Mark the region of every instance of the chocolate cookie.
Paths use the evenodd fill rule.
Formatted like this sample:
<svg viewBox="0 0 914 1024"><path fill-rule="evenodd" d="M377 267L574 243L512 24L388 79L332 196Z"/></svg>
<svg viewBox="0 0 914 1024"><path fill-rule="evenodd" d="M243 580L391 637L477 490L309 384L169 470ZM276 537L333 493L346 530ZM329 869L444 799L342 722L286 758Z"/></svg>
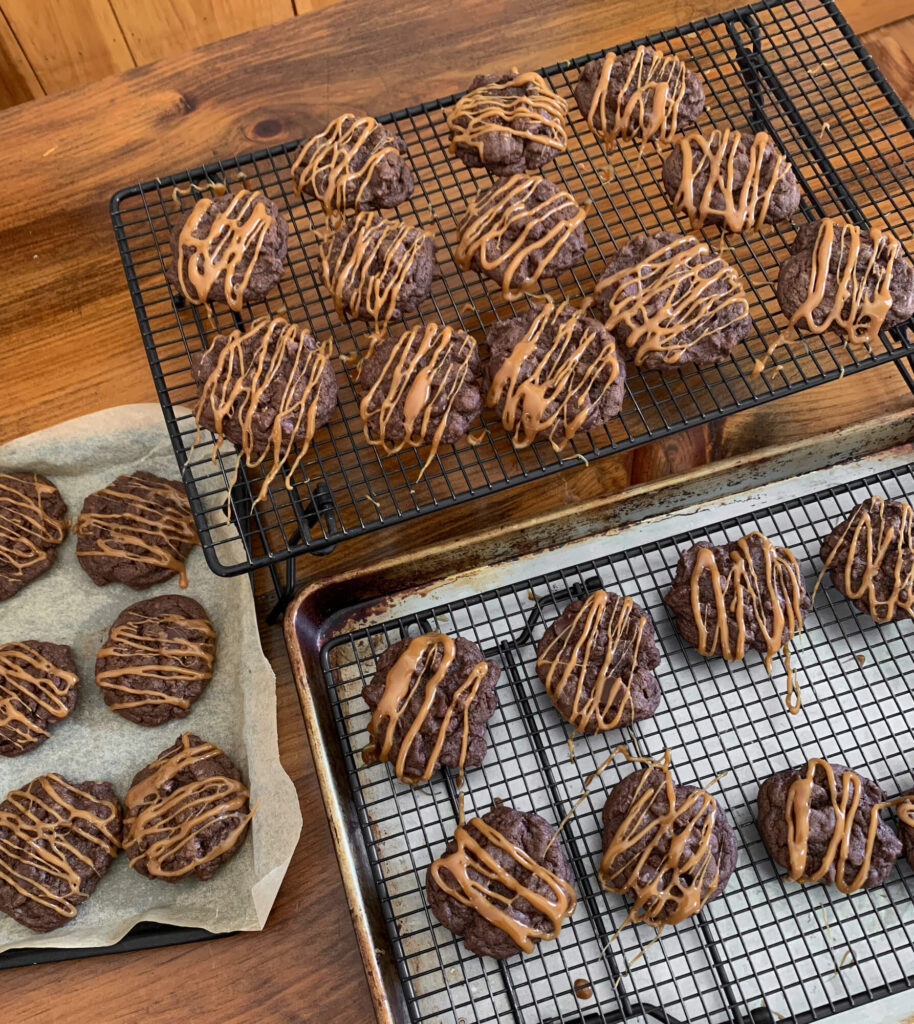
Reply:
<svg viewBox="0 0 914 1024"><path fill-rule="evenodd" d="M138 590L162 582L178 573L181 587L187 586L184 563L191 549L198 541L187 497L183 485L141 470L129 475L121 475L106 487L89 495L85 500L74 530L77 537L77 557L82 567L97 586L117 581Z"/></svg>
<svg viewBox="0 0 914 1024"><path fill-rule="evenodd" d="M693 228L699 228L707 223L721 225L724 231L740 232L787 219L799 209L801 197L800 188L789 160L778 150L770 136L763 131L750 136L728 128L723 131L715 130L708 136L693 130L679 139L664 161L662 171L663 183L677 213L686 214Z"/></svg>
<svg viewBox="0 0 914 1024"><path fill-rule="evenodd" d="M95 680L107 705L123 717L140 725L157 726L175 718L187 717L191 707L210 681L215 657L215 633L203 607L191 598L175 595L166 595L135 603L120 613L110 629L105 643L98 653L95 668Z"/></svg>
<svg viewBox="0 0 914 1024"><path fill-rule="evenodd" d="M588 63L582 69L575 91L576 102L595 135L610 146L619 138L626 140L667 142L695 121L704 109L705 95L701 78L690 70L676 57L663 54L640 44L636 49L623 54L609 53Z"/></svg>
<svg viewBox="0 0 914 1024"><path fill-rule="evenodd" d="M747 299L736 271L706 244L695 238L662 231L652 235L636 234L608 261L594 292L594 310L637 366L649 369L660 369L692 363L703 366L720 362L751 331L752 323Z"/></svg>
<svg viewBox="0 0 914 1024"><path fill-rule="evenodd" d="M545 178L514 175L478 193L468 202L464 216L458 226L454 261L461 270L473 269L501 285L503 296L510 301L520 298L525 291L535 290L542 276L556 276L581 259L586 247L583 225L585 213L571 194Z"/></svg>
<svg viewBox="0 0 914 1024"><path fill-rule="evenodd" d="M167 281L188 301L195 304L223 302L239 313L244 303L261 300L279 282L287 249L288 225L275 204L261 192L243 189L235 193L200 198L185 221L173 229L171 239L172 261L166 271Z"/></svg>
<svg viewBox="0 0 914 1024"><path fill-rule="evenodd" d="M591 734L627 725L653 716L660 702L661 691L653 670L661 661L655 642L655 630L650 615L629 598L598 589L585 600L574 600L547 628L537 647L536 671L557 710L580 733Z"/></svg>
<svg viewBox="0 0 914 1024"><path fill-rule="evenodd" d="M362 212L344 221L341 226L322 241L320 247L322 280L332 296L340 320L349 317L366 321L381 333L392 320L414 311L429 294L436 271L434 237L419 228L386 218L375 212Z"/></svg>
<svg viewBox="0 0 914 1024"><path fill-rule="evenodd" d="M835 587L861 611L880 623L914 618L914 509L905 502L872 496L854 508L850 516L835 527L821 545L820 557Z"/></svg>
<svg viewBox="0 0 914 1024"><path fill-rule="evenodd" d="M508 320L496 322L486 336L490 353L486 369L487 405L496 409L515 446L525 447L541 436L549 439L558 450L576 434L605 424L618 414L625 396L625 363L619 358L613 337L601 324L568 304L547 302Z"/></svg>
<svg viewBox="0 0 914 1024"><path fill-rule="evenodd" d="M910 866L914 869L914 796L910 796L899 804L897 809L899 824L898 832L902 843L903 853Z"/></svg>
<svg viewBox="0 0 914 1024"><path fill-rule="evenodd" d="M874 344L880 331L907 320L914 312L914 268L894 236L877 228L866 229L835 219L824 219L801 226L791 246L791 254L780 267L777 285L778 302L794 328L816 334L833 332L855 344Z"/></svg>
<svg viewBox="0 0 914 1024"><path fill-rule="evenodd" d="M447 118L452 150L469 168L484 167L493 175L504 176L537 169L565 150L567 142L566 126L567 102L551 89L545 80L536 72L476 75L467 91L449 111Z"/></svg>
<svg viewBox="0 0 914 1024"><path fill-rule="evenodd" d="M621 780L610 792L603 809L603 855L598 874L601 885L609 891L626 894L634 900L628 920L660 927L680 923L722 894L736 865L738 840L716 799L703 789L675 784L666 762L638 770Z"/></svg>
<svg viewBox="0 0 914 1024"><path fill-rule="evenodd" d="M35 640L0 643L0 756L14 757L33 749L49 739L49 727L68 716L76 702L78 677L69 646Z"/></svg>
<svg viewBox="0 0 914 1024"><path fill-rule="evenodd" d="M210 879L221 865L232 857L245 839L252 813L249 808L249 793L236 767L221 749L190 733L185 733L135 776L124 802L124 849L133 868L147 877L175 883L193 874L202 881Z"/></svg>
<svg viewBox="0 0 914 1024"><path fill-rule="evenodd" d="M533 950L540 941L557 938L564 918L573 914L575 899L572 874L551 824L532 812L523 813L500 803L481 818L473 818L464 826L459 826L442 855L430 864L426 879L426 892L429 906L443 926L461 938L469 951L500 960Z"/></svg>
<svg viewBox="0 0 914 1024"><path fill-rule="evenodd" d="M368 728L370 742L363 752L365 763L390 762L399 780L412 784L428 781L439 765L462 769L481 765L486 752L485 726L497 706L496 684L501 671L496 663L485 660L477 645L461 637L452 638L440 633L432 633L392 643L378 658L376 673L361 693L373 713Z"/></svg>
<svg viewBox="0 0 914 1024"><path fill-rule="evenodd" d="M121 808L114 790L107 782L89 781L72 783L56 773L37 777L21 789L9 792L0 807L0 910L33 931L48 932L66 924L76 916L79 906L87 900L117 854L122 833Z"/></svg>
<svg viewBox="0 0 914 1024"><path fill-rule="evenodd" d="M363 361L359 378L360 412L366 439L388 455L408 447L432 446L425 466L431 463L441 443L453 443L465 436L483 406L482 366L475 339L463 331L433 323L418 325L396 337L388 336L377 343Z"/></svg>
<svg viewBox="0 0 914 1024"><path fill-rule="evenodd" d="M56 560L58 547L64 539L67 531L66 506L56 487L44 477L36 473L18 472L0 472L0 601L10 598L53 565Z"/></svg>
<svg viewBox="0 0 914 1024"><path fill-rule="evenodd" d="M312 196L320 202L325 212L355 210L373 210L396 206L408 198L414 187L413 174L405 160L406 146L402 138L388 127L380 124L372 117L347 113L336 118L321 132L303 143L293 162L292 174L295 191L300 195Z"/></svg>
<svg viewBox="0 0 914 1024"><path fill-rule="evenodd" d="M208 350L192 355L192 368L199 396L194 414L197 423L215 433L217 451L225 437L240 448L250 468L270 460L257 500L264 498L272 480L282 471L288 480L306 455L316 430L327 423L336 407L338 391L335 373L327 350L319 346L305 329L278 317L257 319L247 330L236 330L227 335L216 335Z"/></svg>
<svg viewBox="0 0 914 1024"><path fill-rule="evenodd" d="M787 869L793 881L835 884L843 893L871 887L884 882L903 847L892 828L878 817L878 806L886 797L874 782L843 766L812 757L804 766L779 772L762 782L758 796L758 829L765 846L774 862ZM876 829L869 834L874 813L878 821Z"/></svg>

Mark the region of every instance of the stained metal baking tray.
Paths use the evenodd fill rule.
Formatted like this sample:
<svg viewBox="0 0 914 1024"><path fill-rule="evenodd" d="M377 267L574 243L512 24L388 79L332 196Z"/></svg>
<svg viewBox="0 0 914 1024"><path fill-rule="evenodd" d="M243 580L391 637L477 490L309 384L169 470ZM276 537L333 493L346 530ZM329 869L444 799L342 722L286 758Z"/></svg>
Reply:
<svg viewBox="0 0 914 1024"><path fill-rule="evenodd" d="M343 540L562 470L821 383L893 360L911 382L905 361L914 351L914 341L906 325L884 333L870 351L853 351L815 335L778 350L778 369L754 375L754 365L787 324L775 301L773 282L796 229L788 223L727 240L730 255L748 286L755 329L729 358L714 368L630 373L623 412L607 426L579 436L560 457L546 441L518 451L491 410L484 414L482 443L445 446L419 481L424 451L382 457L362 436L352 364L336 359L340 407L327 427L320 430L287 491L279 478L261 506L251 506L261 478L243 475L233 493L232 517L247 545L245 559L230 558L208 511L222 504L235 466L231 451L211 463L208 433L196 449L190 355L242 321L220 305L209 314L178 302L164 279L171 230L211 181L260 188L277 203L291 225L288 264L277 289L243 316L288 315L347 357L365 349L366 332L361 324L340 322L317 278L317 228L324 222L315 202L303 203L294 195L290 169L297 141L125 187L110 201L114 229L150 366L208 562L216 573L231 574L326 550ZM708 101L698 125L768 131L792 162L804 195L796 223L826 215L885 225L909 242L914 213L914 122L831 0L770 0L685 25L613 49L625 51L644 41L682 57L703 75ZM572 300L590 293L607 257L633 233L684 229L661 188L661 154L626 144L606 153L587 127L571 96L580 69L597 52L545 68L543 74L570 105L568 150L542 171L593 207L586 221L588 246L583 262L546 287ZM483 336L486 326L527 306L502 302L494 286L456 268L452 256L456 225L466 202L489 179L448 156L445 118L457 94L381 116L404 137L418 184L399 214L436 231L441 272L430 299L408 323L435 318ZM713 247L720 245L716 227L706 233Z"/></svg>
<svg viewBox="0 0 914 1024"><path fill-rule="evenodd" d="M754 820L758 783L771 773L819 754L863 770L893 794L913 785L914 635L911 622L878 626L859 614L826 580L792 654L805 706L796 718L785 711L783 666L769 678L755 653L739 664L704 658L683 644L662 602L681 549L704 537L719 542L757 528L795 551L810 591L820 566L817 547L831 526L869 493L914 499L910 418L898 417L781 450L768 450L554 515L417 552L304 589L287 611L285 631L310 741L378 1019L383 1022L580 1022L810 1022L852 1009L847 1022L900 1020L900 1007L886 1004L866 1017L861 1007L914 985L914 874L902 858L884 886L847 896L825 886L787 883L762 846ZM365 766L360 758L369 713L359 694L380 650L405 634L435 627L472 638L503 667L485 765L466 774L467 814L484 813L497 798L557 823L582 789L582 780L620 740L654 756L669 747L679 781L706 783L723 773L715 791L740 837L738 866L723 896L649 947L650 929L631 926L609 941L628 911L626 898L602 892L594 880L600 854L599 814L605 792L627 769L613 765L565 830L561 839L574 869L580 905L556 942L502 964L472 955L433 919L424 899L425 869L456 827L455 778L446 772L421 789L402 786L384 764ZM568 761L567 726L553 709L534 670L536 640L564 603L602 584L631 596L650 611L657 627L663 700L657 717L627 729L575 740L575 763ZM581 1003L572 987L586 978L595 998Z"/></svg>

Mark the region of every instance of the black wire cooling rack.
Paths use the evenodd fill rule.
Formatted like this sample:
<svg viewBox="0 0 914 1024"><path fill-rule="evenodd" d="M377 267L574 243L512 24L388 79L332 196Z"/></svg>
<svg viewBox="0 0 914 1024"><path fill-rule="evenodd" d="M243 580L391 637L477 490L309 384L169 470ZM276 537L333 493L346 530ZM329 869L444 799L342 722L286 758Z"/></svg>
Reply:
<svg viewBox="0 0 914 1024"><path fill-rule="evenodd" d="M290 166L298 143L290 143L125 188L112 198L111 216L148 358L209 565L220 575L277 563L300 553L324 553L338 541L449 506L655 439L753 405L914 353L914 343L906 327L885 332L870 350L853 350L814 336L778 349L776 369L753 375L754 363L787 325L773 294L776 275L795 230L790 223L726 240L732 258L748 285L755 331L727 360L714 368L630 373L623 411L607 428L581 434L561 457L545 441L517 451L492 411L485 412L483 443L445 446L419 481L424 452L382 457L362 436L352 364L336 359L340 404L329 425L319 431L289 490L279 480L257 509L250 500L260 481L243 473L232 494L232 520L247 545L243 562L224 556L233 534L212 511L224 503L236 459L231 451L211 463L209 434L196 449L190 355L222 333L267 312L309 325L316 339L332 338L339 356L361 353L367 343L363 324L340 322L316 276L319 229L324 222L315 202L303 203L293 193ZM906 243L914 218L914 122L833 4L775 0L742 8L643 39L681 57L702 74L708 98L699 128L730 125L744 131L766 130L789 157L804 193L796 223L826 215L886 225ZM208 182L260 188L278 204L291 226L287 266L277 289L238 318L219 305L208 315L177 300L164 279L171 226L183 218ZM590 294L608 256L635 232L688 228L674 216L660 180L661 154L625 144L605 154L571 99L579 68L597 53L545 68L543 74L570 105L569 148L542 172L593 207L587 219L588 248L583 262L545 287L572 300ZM435 318L483 336L486 326L525 307L508 304L474 273L460 273L452 261L456 222L468 198L487 181L485 171L469 171L447 153L446 115L457 94L386 115L406 141L418 187L398 214L436 231L441 275L416 319ZM706 235L718 247L717 228Z"/></svg>
<svg viewBox="0 0 914 1024"><path fill-rule="evenodd" d="M782 1021L804 1024L914 985L914 874L901 857L884 886L847 896L830 887L785 882L760 840L755 821L758 784L769 775L818 755L855 767L893 795L911 787L914 758L911 621L877 627L825 581L792 653L805 704L796 718L784 710L784 666L777 665L770 679L758 654L736 663L704 658L682 642L663 603L681 550L704 537L718 544L756 528L795 552L810 591L819 568L820 541L854 506L872 494L908 499L914 496L914 469L908 465L721 522L723 513L705 515L702 527L330 639L320 655L361 831L354 841L366 849L412 1022L603 1024L624 1020L749 1024ZM608 789L634 768L621 761L612 764L560 836L574 871L580 905L555 942L503 963L474 956L434 920L424 895L425 868L441 852L456 826L456 789L448 771L423 788L404 787L385 766L361 764L369 712L359 692L375 671L376 656L395 640L432 629L470 638L502 666L498 708L488 726L489 749L483 767L466 773L466 816L485 813L497 798L558 823L582 791L583 780L618 742L655 757L670 748L677 780L706 785L721 774L713 789L739 837L739 861L725 893L692 919L667 931L651 946L651 928L629 926L610 942L629 910L627 898L601 891L595 878L601 852L600 812ZM575 740L575 763L569 761L567 731L535 673L536 641L565 605L600 586L632 597L652 614L663 659L657 673L664 697L656 717L631 728ZM593 988L593 1000L580 1001L573 991L581 982Z"/></svg>

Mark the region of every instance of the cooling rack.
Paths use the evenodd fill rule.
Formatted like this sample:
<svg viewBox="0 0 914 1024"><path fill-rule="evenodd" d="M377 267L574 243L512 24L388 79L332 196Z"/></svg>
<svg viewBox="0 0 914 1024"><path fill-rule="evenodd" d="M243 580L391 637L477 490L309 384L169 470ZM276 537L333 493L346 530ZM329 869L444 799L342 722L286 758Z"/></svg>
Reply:
<svg viewBox="0 0 914 1024"><path fill-rule="evenodd" d="M250 498L260 487L259 471L241 474L231 493L232 519L245 542L247 558L228 558L220 508L232 482L235 459L230 445L213 463L208 433L196 447L190 355L206 347L215 335L268 312L308 325L317 340L332 339L337 355L349 359L367 347L362 324L340 322L315 274L321 216L315 202L303 203L293 193L290 166L298 143L289 143L126 187L111 199L113 225L149 361L208 564L220 575L269 566L279 587L278 563L303 553L325 553L337 542L604 456L893 359L912 384L906 361L914 351L914 342L906 325L884 333L870 349L855 351L815 336L778 348L775 369L754 373L755 363L787 325L774 297L774 281L795 229L790 223L726 242L748 289L755 329L729 358L714 368L630 373L623 410L609 426L581 435L559 456L546 441L518 451L491 410L483 415L482 443L445 446L419 480L424 451L384 457L362 437L352 362L335 358L340 395L334 418L317 435L288 490L278 482L256 508ZM886 225L907 244L914 221L914 123L832 3L773 0L693 22L616 48L622 52L644 41L686 59L703 76L708 100L698 128L731 125L742 131L767 130L790 159L804 195L795 224L825 215ZM260 188L276 202L291 226L288 262L278 288L238 318L219 305L209 315L176 299L164 278L170 232L210 182ZM570 101L569 149L542 171L592 207L586 223L588 247L581 264L545 285L550 294L575 300L590 293L607 257L635 232L687 228L673 213L660 181L661 154L626 144L606 153L588 129L571 96L581 66L597 54L589 54L542 70L554 89ZM406 140L418 187L397 214L436 232L441 274L418 314L391 326L394 331L430 317L471 331L482 341L487 324L525 309L527 300L511 305L474 273L460 273L452 260L455 226L468 198L488 181L484 171L470 171L448 155L445 119L455 95L380 116ZM721 244L716 228L705 235L715 248Z"/></svg>
<svg viewBox="0 0 914 1024"><path fill-rule="evenodd" d="M914 874L901 857L884 886L847 896L828 886L792 884L769 858L755 826L757 787L766 776L818 754L859 769L893 795L912 786L914 693L909 683L914 667L911 621L880 626L863 616L826 580L791 655L805 698L798 717L785 712L783 664L769 678L757 653L738 663L703 658L682 642L663 603L681 550L704 537L718 544L757 528L793 550L812 592L821 540L856 504L872 494L909 500L914 496L914 472L908 457L880 470L833 471L787 481L739 505L701 504L681 522L659 519L540 558L541 575L508 569L512 582L481 592L456 585L465 595L425 609L417 595L405 615L398 596L380 623L352 610L335 619L359 625L320 643L320 665L355 810L350 830L368 862L405 1000L404 1022L598 1024L626 1020L752 1024L783 1021L805 1024L914 986ZM472 639L502 667L498 708L489 722L486 764L466 773L466 816L485 813L497 798L558 823L582 791L583 780L619 741L652 756L671 750L675 777L682 783L705 784L720 776L713 789L739 837L738 865L723 896L649 946L653 933L647 927L628 927L611 939L626 918L628 900L600 890L595 878L601 852L600 812L607 790L632 769L623 763L612 764L560 838L574 871L579 906L554 943L543 943L534 954L500 963L470 954L431 915L424 895L425 868L451 837L457 821L456 789L448 771L422 788L405 787L382 765L365 766L360 758L370 714L359 692L374 672L378 653L400 638L435 628ZM576 739L574 764L569 759L566 725L554 710L535 671L536 641L568 602L601 586L631 596L653 615L662 659L657 674L664 696L656 717L627 729ZM505 579L505 566L481 573L486 580ZM583 981L594 997L582 1002L573 991Z"/></svg>

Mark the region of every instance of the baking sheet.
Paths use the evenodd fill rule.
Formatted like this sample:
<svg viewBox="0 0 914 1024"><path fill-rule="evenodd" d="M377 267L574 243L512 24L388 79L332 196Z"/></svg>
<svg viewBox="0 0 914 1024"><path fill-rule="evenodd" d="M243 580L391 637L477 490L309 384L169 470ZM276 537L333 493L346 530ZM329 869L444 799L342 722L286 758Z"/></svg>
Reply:
<svg viewBox="0 0 914 1024"><path fill-rule="evenodd" d="M122 853L72 922L48 934L38 934L0 914L0 951L20 947L94 947L117 943L137 922L150 921L220 932L263 928L301 831L302 820L295 787L279 762L276 720L275 676L261 649L252 593L248 577L219 578L209 570L198 546L187 560L188 588L182 592L176 579L139 591L117 583L97 588L79 566L75 556L76 539L71 532L59 549L57 562L48 572L0 606L0 643L25 639L39 639L71 646L80 677L77 704L70 716L52 728L50 739L34 750L12 759L0 758L0 796L51 770L74 780L101 779L110 781L122 799L134 775L186 730L222 747L241 771L256 807L251 830L240 851L205 884L192 877L176 885L147 879L131 869ZM119 611L141 599L181 592L203 604L217 632L217 652L213 678L186 718L152 728L131 723L108 709L94 681L94 657ZM158 405L144 404L117 407L76 419L0 446L0 470L34 470L52 479L64 497L74 522L85 496L111 482L119 474L142 469L174 480L177 476L174 457Z"/></svg>

